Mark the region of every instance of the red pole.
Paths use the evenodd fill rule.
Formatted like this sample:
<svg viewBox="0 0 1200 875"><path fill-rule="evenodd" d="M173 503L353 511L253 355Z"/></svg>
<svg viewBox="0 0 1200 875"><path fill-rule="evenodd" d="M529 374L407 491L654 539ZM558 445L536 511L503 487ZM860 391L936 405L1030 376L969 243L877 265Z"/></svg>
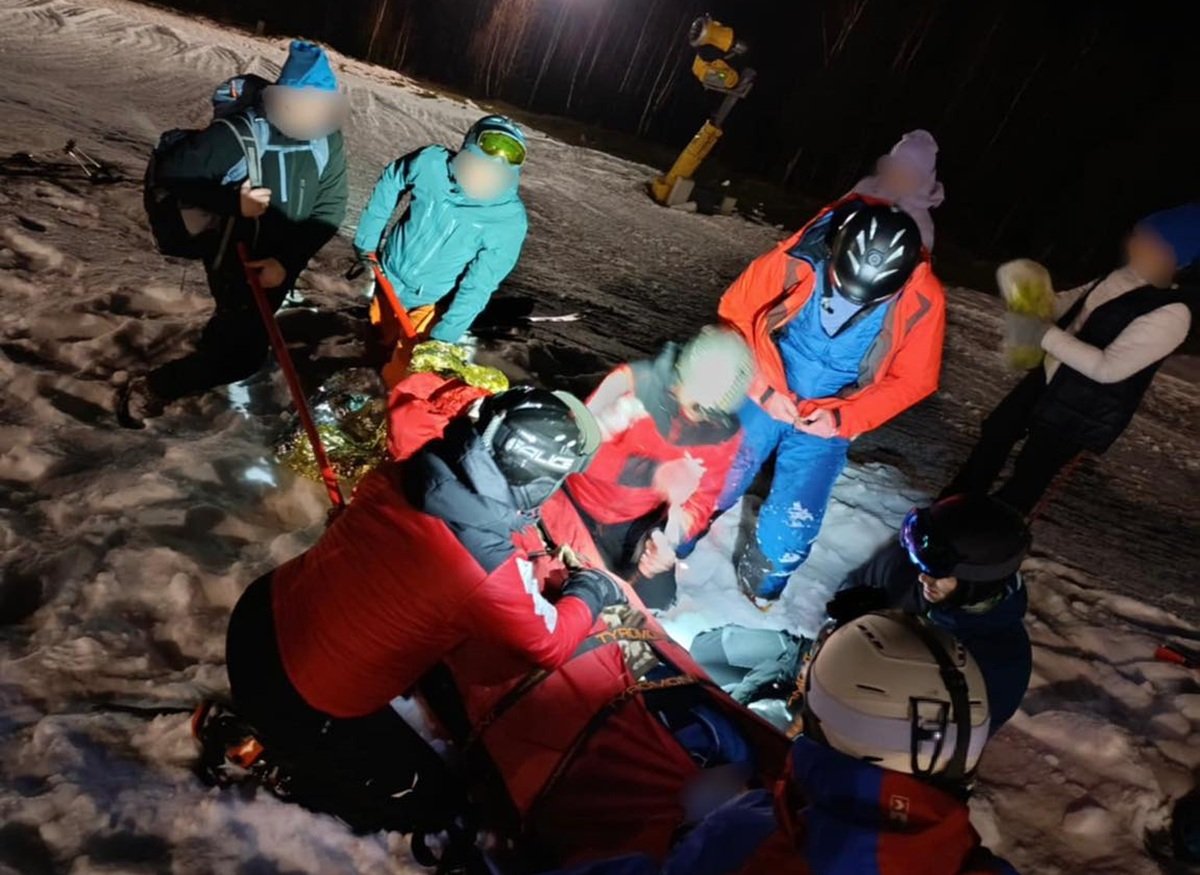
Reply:
<svg viewBox="0 0 1200 875"><path fill-rule="evenodd" d="M327 457L292 359L260 281L256 272L246 265L249 260L247 246L243 243L238 243L238 253L249 285L266 328L271 345L285 377L298 413L312 448L331 502L335 511L341 511L345 506L345 502L336 473Z"/></svg>

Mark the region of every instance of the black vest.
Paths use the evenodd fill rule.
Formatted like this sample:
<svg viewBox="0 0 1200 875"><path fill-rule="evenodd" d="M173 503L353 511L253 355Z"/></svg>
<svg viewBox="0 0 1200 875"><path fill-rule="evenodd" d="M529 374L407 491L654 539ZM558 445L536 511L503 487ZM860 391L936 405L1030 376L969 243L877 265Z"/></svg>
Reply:
<svg viewBox="0 0 1200 875"><path fill-rule="evenodd" d="M1039 425L1050 428L1063 437L1076 441L1085 449L1098 453L1105 452L1130 423L1163 360L1158 361L1121 381L1109 384L1099 383L1062 363L1034 408L1034 418ZM1183 303L1194 311L1199 290L1187 286L1165 289L1145 285L1106 303L1092 312L1075 336L1085 343L1100 348L1108 347L1136 318L1173 303ZM1059 328L1067 329L1080 313L1091 289L1059 321Z"/></svg>

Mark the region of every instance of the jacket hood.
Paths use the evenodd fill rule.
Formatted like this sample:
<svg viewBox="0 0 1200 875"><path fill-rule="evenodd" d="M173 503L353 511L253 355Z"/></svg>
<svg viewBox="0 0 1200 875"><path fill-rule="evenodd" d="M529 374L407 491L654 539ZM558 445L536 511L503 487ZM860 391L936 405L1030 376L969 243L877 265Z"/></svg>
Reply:
<svg viewBox="0 0 1200 875"><path fill-rule="evenodd" d="M451 424L443 438L433 442L414 455L405 466L403 482L406 498L418 510L441 519L456 528L469 528L489 531L507 537L531 524L532 517L521 512L515 505L507 482L469 423L460 421Z"/></svg>
<svg viewBox="0 0 1200 875"><path fill-rule="evenodd" d="M974 861L982 852L978 835L970 825L967 804L944 792L907 775L881 769L802 737L795 742L791 752L792 776L800 795L809 804L800 814L805 820L805 856L814 872L824 875L882 875L886 872L920 872L924 875L955 875L976 871ZM889 864L886 870L878 864L882 858Z"/></svg>

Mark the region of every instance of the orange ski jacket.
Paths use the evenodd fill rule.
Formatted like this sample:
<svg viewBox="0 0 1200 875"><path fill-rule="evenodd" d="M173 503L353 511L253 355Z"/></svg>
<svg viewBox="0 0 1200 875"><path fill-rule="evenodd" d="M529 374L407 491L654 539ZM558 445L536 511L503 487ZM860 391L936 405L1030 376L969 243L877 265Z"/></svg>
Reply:
<svg viewBox="0 0 1200 875"><path fill-rule="evenodd" d="M753 261L720 298L719 316L741 333L754 351L758 373L750 391L752 399L763 406L772 393L781 393L793 399L802 417L822 408L833 411L840 436L851 439L874 429L935 392L939 382L946 317L944 288L931 269L927 252L903 289L887 305L883 330L860 364L858 381L832 398L797 398L791 393L776 338L809 300L816 285L814 269L808 261L788 253L816 221L843 203L845 198L826 207L804 227ZM868 202L877 202L861 196L853 196Z"/></svg>

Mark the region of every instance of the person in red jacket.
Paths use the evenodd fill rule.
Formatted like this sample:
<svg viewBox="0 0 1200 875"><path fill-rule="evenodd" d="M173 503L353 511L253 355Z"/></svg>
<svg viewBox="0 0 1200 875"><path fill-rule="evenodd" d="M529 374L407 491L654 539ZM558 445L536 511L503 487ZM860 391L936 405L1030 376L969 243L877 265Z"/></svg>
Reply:
<svg viewBox="0 0 1200 875"><path fill-rule="evenodd" d="M342 815L360 829L434 829L449 823L456 807L455 784L434 752L390 706L446 655L469 639L491 641L529 664L551 669L563 663L591 630L602 607L624 600L622 586L601 569L569 569L549 556L538 530L539 509L570 474L584 469L599 443L599 430L585 405L567 394L523 387L483 399L470 414L451 421L444 434L402 462L386 461L361 481L353 501L312 548L250 585L233 611L227 636L227 663L234 708L267 751L318 775L315 789L298 802ZM356 822L344 813L351 800L363 817Z"/></svg>
<svg viewBox="0 0 1200 875"><path fill-rule="evenodd" d="M587 403L599 424L604 441L588 471L570 476L558 503L569 499L582 518L608 568L621 576L635 575L636 589L647 608L666 609L674 602L676 549L697 535L708 524L742 438L736 412L744 401L753 372L753 361L746 343L735 332L710 326L681 348L669 342L655 360L634 362L617 368L604 379Z"/></svg>
<svg viewBox="0 0 1200 875"><path fill-rule="evenodd" d="M820 529L834 482L844 467L851 440L874 429L934 392L938 384L946 320L943 286L933 274L914 220L896 207L861 195L852 195L822 211L810 224L753 262L720 299L719 315L743 335L754 351L758 373L747 403L740 412L744 433L743 443L719 506L726 510L744 493L768 458L775 457L772 487L759 515L756 540L738 561L738 580L747 595L762 602L780 598L790 576L807 558Z"/></svg>

